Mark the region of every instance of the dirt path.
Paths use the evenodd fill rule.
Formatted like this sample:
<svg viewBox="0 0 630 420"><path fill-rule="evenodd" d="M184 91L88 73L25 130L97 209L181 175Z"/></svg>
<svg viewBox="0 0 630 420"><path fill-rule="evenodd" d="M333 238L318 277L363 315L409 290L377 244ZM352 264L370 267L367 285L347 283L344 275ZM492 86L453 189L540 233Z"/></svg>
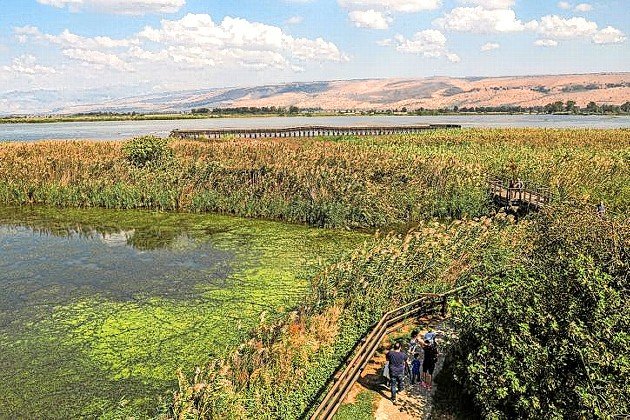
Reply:
<svg viewBox="0 0 630 420"><path fill-rule="evenodd" d="M389 389L385 384L385 380L381 375L382 368L385 362L385 356L393 340L404 337L403 343L407 344L411 329L416 328L424 334L429 326L438 333L437 339L438 347L448 333L445 329L443 320L438 318L424 318L416 325L405 325L398 331L385 338L379 348L362 373L360 378L350 392L344 403L350 403L354 401L357 395L366 390L376 392L378 396L375 402L375 420L400 420L423 419L427 418L431 410L431 399L436 390L436 385L430 392L418 384L411 385L406 381L405 390L397 395L397 405L393 404L390 398L391 394ZM444 357L439 357L434 374L438 373L442 367Z"/></svg>

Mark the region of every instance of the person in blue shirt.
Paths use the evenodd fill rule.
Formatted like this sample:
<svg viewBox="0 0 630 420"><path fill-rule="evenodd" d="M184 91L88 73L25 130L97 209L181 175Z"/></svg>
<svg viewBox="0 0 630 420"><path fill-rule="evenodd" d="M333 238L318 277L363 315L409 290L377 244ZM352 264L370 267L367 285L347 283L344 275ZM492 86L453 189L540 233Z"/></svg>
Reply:
<svg viewBox="0 0 630 420"><path fill-rule="evenodd" d="M415 352L414 357L414 358L411 364L411 384L414 385L420 378L420 372L422 363L420 359L420 354Z"/></svg>

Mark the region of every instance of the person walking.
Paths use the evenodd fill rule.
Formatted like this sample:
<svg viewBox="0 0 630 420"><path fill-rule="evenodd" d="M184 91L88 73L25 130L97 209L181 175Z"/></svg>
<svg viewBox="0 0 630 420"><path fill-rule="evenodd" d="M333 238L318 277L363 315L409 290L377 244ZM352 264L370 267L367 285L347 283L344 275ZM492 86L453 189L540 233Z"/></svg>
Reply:
<svg viewBox="0 0 630 420"><path fill-rule="evenodd" d="M407 352L409 356L410 357L411 357L416 353L418 352L422 344L422 342L420 338L420 334L418 330L413 330L411 334L411 337Z"/></svg>
<svg viewBox="0 0 630 420"><path fill-rule="evenodd" d="M606 208L602 200L597 206L597 213L600 218L602 218L604 217L606 212Z"/></svg>
<svg viewBox="0 0 630 420"><path fill-rule="evenodd" d="M435 342L431 343L429 340L425 340L423 347L424 353L424 358L422 368L423 371L422 376L422 386L430 391L432 388L432 378L437 360L438 353L437 348Z"/></svg>
<svg viewBox="0 0 630 420"><path fill-rule="evenodd" d="M404 382L403 382L405 370L408 365L408 357L406 353L401 351L401 344L398 342L394 344L392 351L387 352L386 359L389 363L389 368L391 392L391 399L393 403L396 403L396 399L397 393L404 391Z"/></svg>
<svg viewBox="0 0 630 420"><path fill-rule="evenodd" d="M436 343L435 342L436 334L432 329L429 329L427 333L424 334L423 339L424 341L428 341L427 340L432 344Z"/></svg>

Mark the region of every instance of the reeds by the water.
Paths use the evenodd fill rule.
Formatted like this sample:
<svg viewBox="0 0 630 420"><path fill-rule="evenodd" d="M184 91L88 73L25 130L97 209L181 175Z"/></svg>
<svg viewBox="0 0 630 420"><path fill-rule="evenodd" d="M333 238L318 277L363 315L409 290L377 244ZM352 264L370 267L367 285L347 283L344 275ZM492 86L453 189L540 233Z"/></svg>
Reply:
<svg viewBox="0 0 630 420"><path fill-rule="evenodd" d="M60 206L155 209L226 213L249 217L268 218L328 227L371 228L408 224L429 217L479 216L488 209L485 180L488 175L502 175L507 178L519 178L547 186L559 197L596 202L603 199L610 210L628 208L629 202L630 130L568 130L513 129L509 130L468 130L369 138L242 140L209 143L172 141L173 158L156 166L138 168L126 161L120 142L44 142L33 144L0 144L0 202L7 204L44 204Z"/></svg>

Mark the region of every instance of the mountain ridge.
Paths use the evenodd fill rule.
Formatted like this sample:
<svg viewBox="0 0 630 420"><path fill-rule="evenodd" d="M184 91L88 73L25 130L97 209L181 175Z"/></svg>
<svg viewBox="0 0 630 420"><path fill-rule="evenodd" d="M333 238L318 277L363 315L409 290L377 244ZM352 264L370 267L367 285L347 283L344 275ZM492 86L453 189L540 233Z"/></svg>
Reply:
<svg viewBox="0 0 630 420"><path fill-rule="evenodd" d="M184 112L196 108L271 107L284 107L317 108L330 111L347 110L379 110L407 108L411 110L421 108L429 109L458 107L541 106L552 102L573 100L580 106L585 106L589 102L618 105L630 100L630 72L600 73L523 76L479 77L473 76L459 78L443 76L415 78L360 79L286 83L239 87L194 89L176 92L154 93L92 103L60 107L53 113L64 114L95 112Z"/></svg>

